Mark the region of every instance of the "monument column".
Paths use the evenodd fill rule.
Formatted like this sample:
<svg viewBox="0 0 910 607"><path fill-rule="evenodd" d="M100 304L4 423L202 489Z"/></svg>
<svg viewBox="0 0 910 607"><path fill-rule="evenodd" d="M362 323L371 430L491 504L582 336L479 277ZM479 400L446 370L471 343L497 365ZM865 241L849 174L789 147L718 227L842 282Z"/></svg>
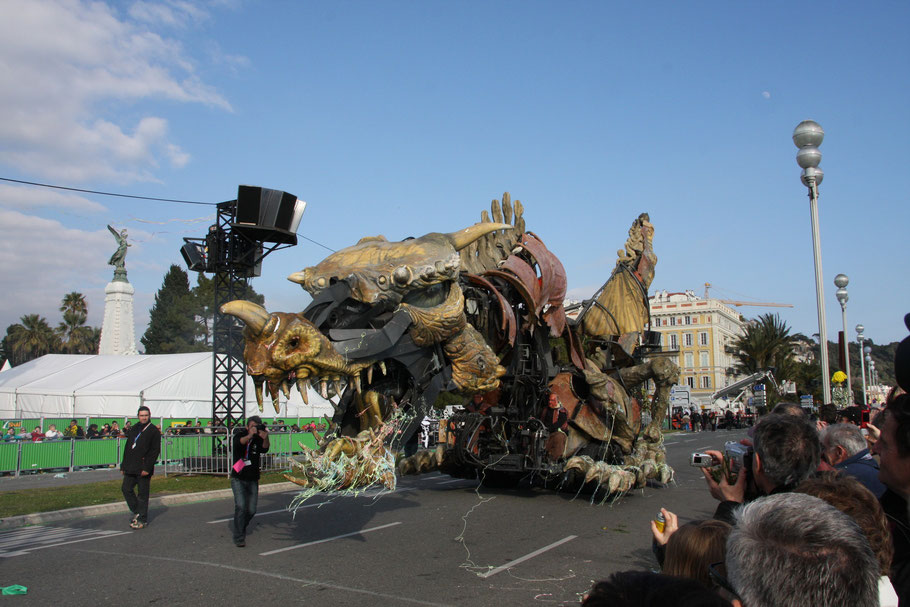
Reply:
<svg viewBox="0 0 910 607"><path fill-rule="evenodd" d="M105 306L99 350L99 354L124 355L137 355L133 314L133 297L135 290L128 281L125 266L125 260L128 244L126 238L128 233L125 229L118 232L108 224L108 228L117 240L118 248L109 261L115 268L113 280L105 288Z"/></svg>

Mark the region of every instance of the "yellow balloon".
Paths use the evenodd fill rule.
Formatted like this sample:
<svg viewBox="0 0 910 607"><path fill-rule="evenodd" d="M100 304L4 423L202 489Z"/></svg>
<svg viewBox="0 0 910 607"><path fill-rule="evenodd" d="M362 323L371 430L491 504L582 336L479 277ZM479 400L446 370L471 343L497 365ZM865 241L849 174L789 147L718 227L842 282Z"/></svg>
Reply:
<svg viewBox="0 0 910 607"><path fill-rule="evenodd" d="M846 374L842 371L838 371L833 374L832 380L836 383L840 383L845 382L847 378Z"/></svg>

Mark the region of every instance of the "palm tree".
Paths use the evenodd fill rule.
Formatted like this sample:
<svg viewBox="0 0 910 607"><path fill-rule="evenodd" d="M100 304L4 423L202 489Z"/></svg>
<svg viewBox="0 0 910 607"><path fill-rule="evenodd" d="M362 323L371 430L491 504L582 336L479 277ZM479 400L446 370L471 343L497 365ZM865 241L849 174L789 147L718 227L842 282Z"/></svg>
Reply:
<svg viewBox="0 0 910 607"><path fill-rule="evenodd" d="M63 314L63 321L58 325L57 332L63 344L63 350L68 353L88 353L90 345L90 337L86 331L85 323L87 316L87 306L84 295L77 292L72 292L65 295L59 309Z"/></svg>
<svg viewBox="0 0 910 607"><path fill-rule="evenodd" d="M37 314L29 314L20 318L21 323L10 326L7 331L8 344L10 357L16 365L50 353L57 352L60 348L60 341L58 336L43 317Z"/></svg>
<svg viewBox="0 0 910 607"><path fill-rule="evenodd" d="M774 375L777 381L794 379L797 368L794 352L794 339L787 324L778 315L769 313L763 315L746 325L743 335L734 342L734 346L738 351L736 369L738 374L749 375L768 368L775 368ZM771 395L772 404L777 400L775 395Z"/></svg>
<svg viewBox="0 0 910 607"><path fill-rule="evenodd" d="M57 332L63 344L63 350L68 353L75 354L93 354L98 352L98 344L100 340L100 329L86 325L87 311L87 306L84 295L78 292L72 292L65 295L59 309L63 314L63 321L58 325Z"/></svg>

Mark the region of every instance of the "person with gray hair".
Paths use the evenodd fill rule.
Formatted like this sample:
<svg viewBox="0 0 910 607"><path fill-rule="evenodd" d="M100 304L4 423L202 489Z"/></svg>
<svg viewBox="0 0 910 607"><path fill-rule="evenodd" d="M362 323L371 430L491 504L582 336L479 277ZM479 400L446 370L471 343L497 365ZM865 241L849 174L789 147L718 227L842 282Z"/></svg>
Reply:
<svg viewBox="0 0 910 607"><path fill-rule="evenodd" d="M827 426L821 434L822 458L835 469L856 478L878 498L882 496L886 489L883 483L878 479L879 471L879 465L870 453L867 443L860 429L852 424L837 424Z"/></svg>
<svg viewBox="0 0 910 607"><path fill-rule="evenodd" d="M756 492L761 495L770 495L790 491L817 470L820 461L821 447L817 431L804 417L771 413L762 416L754 427L753 440L754 450L749 461L744 462L746 468L751 470L750 475ZM746 500L747 474L738 474L736 481L731 485L723 476L716 482L708 469L702 469L711 495L720 501L713 518L733 524L733 510ZM716 464L720 464L724 456L718 451L707 450Z"/></svg>
<svg viewBox="0 0 910 607"><path fill-rule="evenodd" d="M737 522L728 538L725 565L729 584L737 595L732 602L734 606L759 607L842 607L873 607L879 604L878 586L880 565L864 534L853 519L819 498L799 493L784 493L757 499L736 511Z"/></svg>

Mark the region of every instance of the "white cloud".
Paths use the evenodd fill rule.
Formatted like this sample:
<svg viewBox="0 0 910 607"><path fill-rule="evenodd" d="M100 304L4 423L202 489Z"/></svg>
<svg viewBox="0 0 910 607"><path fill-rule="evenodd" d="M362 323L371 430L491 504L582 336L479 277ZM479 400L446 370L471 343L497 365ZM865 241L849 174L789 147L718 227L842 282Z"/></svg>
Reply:
<svg viewBox="0 0 910 607"><path fill-rule="evenodd" d="M771 97L771 93L768 91L763 91L762 94L763 98L768 99L772 98Z"/></svg>
<svg viewBox="0 0 910 607"><path fill-rule="evenodd" d="M70 211L95 213L107 210L103 205L85 198L79 195L62 191L40 189L33 187L6 185L0 184L0 207L24 210L40 208L49 208L62 209Z"/></svg>
<svg viewBox="0 0 910 607"><path fill-rule="evenodd" d="M4 306L0 306L0 332L26 314L38 313L46 317L53 327L61 320L58 310L63 294L77 290L86 296L89 307L89 323L100 327L104 302L104 286L112 277L112 268L106 263L117 246L106 228L91 232L68 228L57 221L0 208L0 265L3 269ZM130 230L130 242L147 238L147 232ZM134 244L130 254L141 248L141 244ZM127 268L131 266L128 255Z"/></svg>
<svg viewBox="0 0 910 607"><path fill-rule="evenodd" d="M209 16L207 11L189 2L175 0L159 1L154 2L142 1L135 2L129 9L129 14L133 19L151 24L182 28L187 26L188 22L200 22L206 20Z"/></svg>
<svg viewBox="0 0 910 607"><path fill-rule="evenodd" d="M128 21L104 3L79 0L5 0L0 3L0 116L0 162L29 173L71 182L100 179L124 182L153 179L152 172L162 161L179 168L186 165L190 156L171 140L166 119L151 115L120 121L112 109L148 99L165 99L185 103L198 103L230 111L230 103L213 88L201 81L180 43L149 30L148 24L165 25L169 18L182 22L203 20L208 13L187 2L174 1L163 4L140 2L133 5L129 13L142 22Z"/></svg>

